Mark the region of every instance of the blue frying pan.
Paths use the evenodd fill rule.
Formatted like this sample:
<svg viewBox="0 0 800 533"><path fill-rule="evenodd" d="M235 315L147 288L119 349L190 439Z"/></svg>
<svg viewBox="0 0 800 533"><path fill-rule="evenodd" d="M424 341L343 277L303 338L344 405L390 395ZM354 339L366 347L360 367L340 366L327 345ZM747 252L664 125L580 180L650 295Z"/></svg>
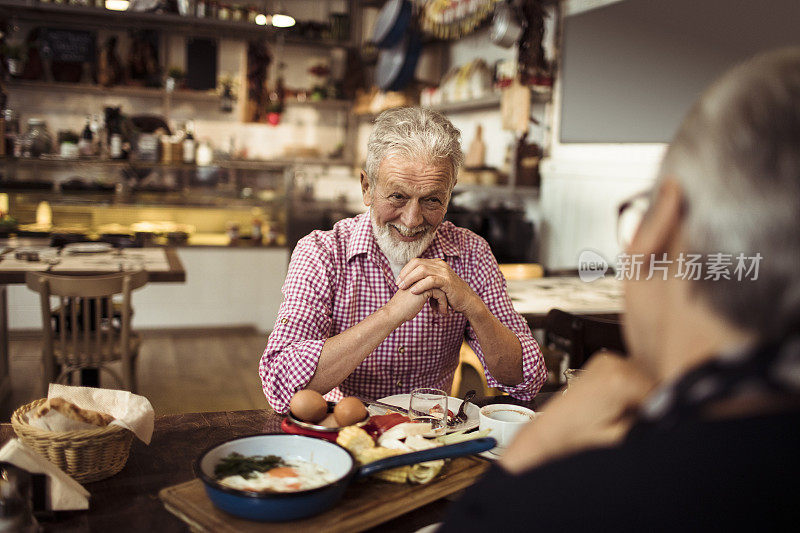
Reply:
<svg viewBox="0 0 800 533"><path fill-rule="evenodd" d="M209 449L199 456L194 465L195 471L204 484L207 495L216 507L231 514L250 520L280 522L306 518L320 513L334 506L342 496L351 481L385 470L416 463L475 454L492 449L497 445L495 439L486 437L387 458L359 467L350 452L338 444L326 440L297 435L279 434L267 434L232 439ZM299 458L325 467L334 477L334 481L318 488L288 493L264 493L235 489L222 485L214 477L214 467L233 451L245 456L262 455L276 455L286 459Z"/></svg>
<svg viewBox="0 0 800 533"><path fill-rule="evenodd" d="M381 9L378 15L374 26L372 40L376 47L381 48L391 48L400 42L410 24L412 13L412 6L410 0L388 0Z"/></svg>
<svg viewBox="0 0 800 533"><path fill-rule="evenodd" d="M398 91L404 88L413 78L421 50L421 37L415 32L410 32L399 42L391 48L380 52L375 72L376 83L381 90L388 91Z"/></svg>

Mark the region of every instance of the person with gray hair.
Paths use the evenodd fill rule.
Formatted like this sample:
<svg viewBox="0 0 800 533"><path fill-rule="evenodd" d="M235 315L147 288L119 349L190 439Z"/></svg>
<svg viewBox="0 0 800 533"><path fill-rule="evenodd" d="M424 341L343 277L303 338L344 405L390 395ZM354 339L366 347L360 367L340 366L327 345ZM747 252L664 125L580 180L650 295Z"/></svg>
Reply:
<svg viewBox="0 0 800 533"><path fill-rule="evenodd" d="M331 231L315 231L297 242L283 289L284 299L258 368L263 390L271 406L279 413L287 412L292 395L303 388L322 392L330 402L349 396L377 399L423 387L450 390L463 341L467 341L483 365L488 384L523 400L531 400L547 378L543 357L524 319L513 310L502 274L486 240L444 219L463 159L459 131L440 113L419 108L402 108L385 111L377 117L368 144L366 166L360 177L363 201L369 212L337 222Z"/></svg>
<svg viewBox="0 0 800 533"><path fill-rule="evenodd" d="M497 465L454 506L440 532L483 530L486 526L507 531L574 531L726 531L783 529L800 519L798 480L800 474L800 280L797 264L800 250L800 46L760 55L739 65L713 84L689 111L664 156L656 183L625 253L643 259L641 276L624 277L628 360L605 352L588 360L585 373L561 396L547 404L536 421L522 428ZM686 275L689 256L704 258L699 274ZM654 265L667 268L652 276Z"/></svg>

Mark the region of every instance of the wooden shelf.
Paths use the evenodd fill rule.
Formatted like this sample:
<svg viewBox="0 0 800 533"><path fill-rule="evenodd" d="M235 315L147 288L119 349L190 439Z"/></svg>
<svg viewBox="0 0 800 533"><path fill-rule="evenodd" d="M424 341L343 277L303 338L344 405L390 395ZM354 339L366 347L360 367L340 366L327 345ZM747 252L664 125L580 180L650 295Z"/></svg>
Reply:
<svg viewBox="0 0 800 533"><path fill-rule="evenodd" d="M300 101L298 100L291 99L284 102L284 106L303 107L308 107L326 110L336 110L349 111L354 103L348 100L328 99L315 101L309 100Z"/></svg>
<svg viewBox="0 0 800 533"><path fill-rule="evenodd" d="M70 165L90 165L110 167L159 168L178 170L192 170L200 168L220 168L242 170L279 170L297 164L330 165L346 165L350 163L342 159L314 158L284 158L268 160L226 160L216 161L205 167L192 164L155 162L132 160L117 160L93 158L63 158L56 156L49 156L41 158L21 158L17 159L4 157L0 157L0 165L11 165L59 167Z"/></svg>
<svg viewBox="0 0 800 533"><path fill-rule="evenodd" d="M426 108L438 111L446 114L451 113L460 113L492 109L499 109L501 100L501 93L495 93L479 99L456 102L449 102L435 105L425 106ZM549 102L552 93L543 91L531 90L531 101L534 103L540 103ZM373 120L379 113L358 114L359 119L364 120Z"/></svg>
<svg viewBox="0 0 800 533"><path fill-rule="evenodd" d="M10 80L7 85L9 89L67 92L113 96L149 98L163 98L167 96L175 100L188 100L208 102L219 101L219 95L214 92L185 90L178 90L168 93L162 88L131 86L119 86L105 87L93 84L37 81L30 80Z"/></svg>
<svg viewBox="0 0 800 533"><path fill-rule="evenodd" d="M457 102L452 102L439 104L428 106L428 108L444 113L453 113L473 111L496 108L500 107L501 95L497 93L479 99Z"/></svg>
<svg viewBox="0 0 800 533"><path fill-rule="evenodd" d="M352 47L352 43L323 39L308 39L292 34L292 30L259 25L244 21L232 21L184 16L174 13L155 13L124 11L113 11L100 8L47 3L42 3L37 0L0 0L0 14L14 17L20 21L42 23L53 26L70 27L84 29L107 29L115 27L121 29L147 28L200 36L223 37L246 39L265 37L274 41L280 38L287 44L326 48L335 47Z"/></svg>

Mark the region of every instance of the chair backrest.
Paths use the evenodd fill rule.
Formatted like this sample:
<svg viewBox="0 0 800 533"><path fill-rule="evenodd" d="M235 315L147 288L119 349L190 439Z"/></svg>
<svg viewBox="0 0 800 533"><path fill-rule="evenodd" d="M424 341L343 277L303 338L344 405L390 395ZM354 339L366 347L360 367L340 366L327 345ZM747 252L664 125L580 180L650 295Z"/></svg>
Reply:
<svg viewBox="0 0 800 533"><path fill-rule="evenodd" d="M545 345L565 351L569 356L569 368L578 368L582 366L588 357L598 350L605 349L612 350L622 354L627 354L621 329L621 321L617 319L592 317L576 315L557 309L552 309L548 314L545 320Z"/></svg>
<svg viewBox="0 0 800 533"><path fill-rule="evenodd" d="M53 367L58 353L58 362L76 366L95 366L100 363L127 357L131 330L131 292L147 283L148 272L136 271L93 276L61 275L32 272L26 273L26 286L39 293L44 336L44 346L45 376L52 380ZM119 324L114 323L113 298L116 294L122 296ZM51 308L51 297L57 297L59 302L55 309Z"/></svg>
<svg viewBox="0 0 800 533"><path fill-rule="evenodd" d="M503 276L508 280L519 280L541 278L544 274L544 269L540 264L534 263L502 263L498 265Z"/></svg>

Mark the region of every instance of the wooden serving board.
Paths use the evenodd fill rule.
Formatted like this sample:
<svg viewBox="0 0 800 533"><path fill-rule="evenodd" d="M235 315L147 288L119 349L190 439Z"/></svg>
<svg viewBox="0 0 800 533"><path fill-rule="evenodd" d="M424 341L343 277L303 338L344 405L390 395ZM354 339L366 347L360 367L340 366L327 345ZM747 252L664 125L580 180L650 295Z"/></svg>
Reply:
<svg viewBox="0 0 800 533"><path fill-rule="evenodd" d="M474 457L461 457L449 461L441 473L430 483L423 485L398 484L372 479L353 481L338 504L324 513L306 519L280 523L255 522L238 518L216 508L207 497L202 482L198 479L165 488L158 493L167 510L189 524L192 529L197 531L242 533L262 531L286 532L311 531L315 533L332 532L357 532L373 527L472 485L489 466L489 462Z"/></svg>

